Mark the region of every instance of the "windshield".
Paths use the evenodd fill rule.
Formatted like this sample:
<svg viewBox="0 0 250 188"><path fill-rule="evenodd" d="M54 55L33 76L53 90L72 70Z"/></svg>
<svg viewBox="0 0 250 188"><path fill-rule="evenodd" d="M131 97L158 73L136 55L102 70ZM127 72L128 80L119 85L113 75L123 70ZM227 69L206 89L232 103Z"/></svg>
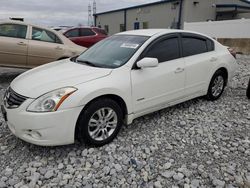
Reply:
<svg viewBox="0 0 250 188"><path fill-rule="evenodd" d="M92 47L90 48L78 57L76 61L80 63L84 63L90 65L98 67L111 68L116 68L121 66L125 64L149 37L142 36L126 35L115 35L101 41Z"/></svg>

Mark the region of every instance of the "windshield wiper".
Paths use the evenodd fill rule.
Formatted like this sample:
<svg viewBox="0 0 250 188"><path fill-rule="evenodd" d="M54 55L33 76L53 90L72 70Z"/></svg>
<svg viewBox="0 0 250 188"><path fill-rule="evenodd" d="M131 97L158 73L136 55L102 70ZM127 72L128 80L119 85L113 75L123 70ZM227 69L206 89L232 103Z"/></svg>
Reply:
<svg viewBox="0 0 250 188"><path fill-rule="evenodd" d="M76 62L83 63L89 65L89 66L98 67L97 65L91 62L83 60L76 60Z"/></svg>
<svg viewBox="0 0 250 188"><path fill-rule="evenodd" d="M77 57L78 59L78 54L77 56L72 57L71 56L70 61L75 62L76 62Z"/></svg>

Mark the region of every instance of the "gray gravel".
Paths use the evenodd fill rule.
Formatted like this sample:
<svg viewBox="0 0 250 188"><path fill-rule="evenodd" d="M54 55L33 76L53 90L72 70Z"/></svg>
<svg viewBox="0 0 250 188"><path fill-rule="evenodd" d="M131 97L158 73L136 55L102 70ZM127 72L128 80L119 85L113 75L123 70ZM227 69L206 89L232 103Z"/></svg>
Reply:
<svg viewBox="0 0 250 188"><path fill-rule="evenodd" d="M84 187L88 188L117 187L173 187L195 188L202 187L222 187L231 188L235 187L250 188L250 102L246 97L245 93L247 83L250 76L250 56L238 56L240 67L231 87L227 88L220 101L210 102L202 98L192 100L176 106L145 116L134 121L132 125L123 128L117 139L110 144L99 148L89 148L78 143L73 145L57 147L41 147L23 142L11 134L0 114L0 188L5 187L25 188L30 187ZM0 95L2 95L10 80L14 78L20 71L0 69Z"/></svg>

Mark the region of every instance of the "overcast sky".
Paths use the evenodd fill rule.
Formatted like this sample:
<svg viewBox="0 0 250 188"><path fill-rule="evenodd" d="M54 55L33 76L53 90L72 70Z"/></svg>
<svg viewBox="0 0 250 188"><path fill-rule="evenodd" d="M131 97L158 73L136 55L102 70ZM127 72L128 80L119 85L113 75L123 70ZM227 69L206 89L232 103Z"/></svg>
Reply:
<svg viewBox="0 0 250 188"><path fill-rule="evenodd" d="M0 0L0 20L4 19L8 19L10 17L23 17L26 21L31 22L37 24L49 26L70 25L76 25L81 24L86 25L88 22L88 5L93 3L93 0ZM159 0L96 0L97 6L97 13L100 12L141 4L158 1Z"/></svg>

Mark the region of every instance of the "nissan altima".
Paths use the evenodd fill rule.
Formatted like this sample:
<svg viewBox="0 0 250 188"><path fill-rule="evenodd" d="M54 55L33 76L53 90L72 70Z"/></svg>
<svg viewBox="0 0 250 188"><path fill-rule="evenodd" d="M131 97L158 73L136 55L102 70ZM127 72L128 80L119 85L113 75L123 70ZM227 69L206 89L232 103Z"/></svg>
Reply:
<svg viewBox="0 0 250 188"><path fill-rule="evenodd" d="M117 135L123 124L131 124L134 119L141 116L203 95L209 100L213 101L219 99L223 93L225 87L230 81L237 67L235 58L226 47L209 37L198 33L179 30L157 29L149 29L123 32L112 36L98 43L84 52L80 56L55 62L35 68L22 74L11 83L4 96L4 103L1 108L8 126L12 133L23 140L34 144L47 146L71 144L77 139L91 145L100 146L111 142Z"/></svg>

